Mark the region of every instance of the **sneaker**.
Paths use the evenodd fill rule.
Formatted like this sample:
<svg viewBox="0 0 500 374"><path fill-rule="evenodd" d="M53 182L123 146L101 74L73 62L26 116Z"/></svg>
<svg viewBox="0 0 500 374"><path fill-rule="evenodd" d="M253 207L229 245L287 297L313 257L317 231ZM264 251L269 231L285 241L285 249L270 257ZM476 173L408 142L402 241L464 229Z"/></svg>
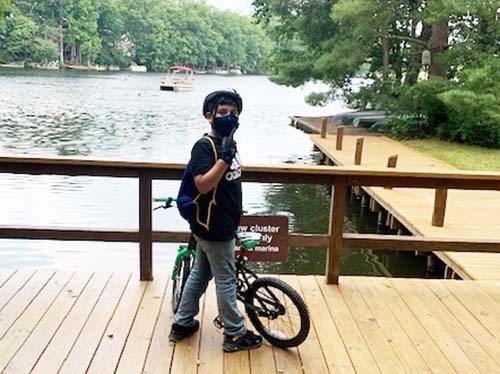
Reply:
<svg viewBox="0 0 500 374"><path fill-rule="evenodd" d="M257 348L262 345L262 337L255 334L251 331L247 330L246 334L242 335L225 335L223 346L224 352L235 352L241 350L248 350Z"/></svg>
<svg viewBox="0 0 500 374"><path fill-rule="evenodd" d="M169 336L169 340L175 342L177 342L193 334L199 330L199 321L195 320L192 326L183 326L173 322Z"/></svg>

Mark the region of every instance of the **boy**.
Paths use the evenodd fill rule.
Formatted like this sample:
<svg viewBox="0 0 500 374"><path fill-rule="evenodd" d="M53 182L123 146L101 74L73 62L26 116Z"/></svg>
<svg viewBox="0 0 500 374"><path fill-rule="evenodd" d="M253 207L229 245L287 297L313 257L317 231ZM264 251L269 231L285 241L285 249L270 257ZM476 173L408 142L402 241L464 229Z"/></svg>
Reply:
<svg viewBox="0 0 500 374"><path fill-rule="evenodd" d="M241 165L235 142L231 139L238 126L238 118L242 110L242 99L236 91L215 91L206 97L203 104L203 114L212 127L211 133L196 142L192 150L189 171L192 175L197 189L201 195L195 200L196 210L196 219L190 222L190 227L197 241L197 254L195 263L184 288L182 296L169 337L171 341L177 342L195 333L199 328L199 322L193 318L199 311L199 300L213 275L215 279L219 316L225 327L223 349L227 352L257 348L262 345L262 338L245 328L244 320L236 304L236 285L234 252L236 231L242 211Z"/></svg>

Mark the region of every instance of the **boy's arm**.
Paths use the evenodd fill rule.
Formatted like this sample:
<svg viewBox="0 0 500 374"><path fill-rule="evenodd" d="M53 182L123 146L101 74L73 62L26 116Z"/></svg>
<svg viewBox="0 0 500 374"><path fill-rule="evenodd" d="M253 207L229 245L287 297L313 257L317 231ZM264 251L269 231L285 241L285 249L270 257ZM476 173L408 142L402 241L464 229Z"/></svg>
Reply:
<svg viewBox="0 0 500 374"><path fill-rule="evenodd" d="M224 175L229 165L220 158L213 166L210 170L203 174L196 175L194 178L195 185L200 193L204 194L212 190L217 185Z"/></svg>

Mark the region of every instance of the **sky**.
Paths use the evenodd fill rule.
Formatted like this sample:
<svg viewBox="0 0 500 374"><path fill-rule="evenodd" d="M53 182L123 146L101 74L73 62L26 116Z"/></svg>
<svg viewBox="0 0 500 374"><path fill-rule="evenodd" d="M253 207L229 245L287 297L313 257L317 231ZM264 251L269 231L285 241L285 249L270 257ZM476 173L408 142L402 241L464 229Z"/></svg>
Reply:
<svg viewBox="0 0 500 374"><path fill-rule="evenodd" d="M252 0L206 0L206 3L220 9L229 10L233 11L239 14L251 15L252 11L251 6Z"/></svg>

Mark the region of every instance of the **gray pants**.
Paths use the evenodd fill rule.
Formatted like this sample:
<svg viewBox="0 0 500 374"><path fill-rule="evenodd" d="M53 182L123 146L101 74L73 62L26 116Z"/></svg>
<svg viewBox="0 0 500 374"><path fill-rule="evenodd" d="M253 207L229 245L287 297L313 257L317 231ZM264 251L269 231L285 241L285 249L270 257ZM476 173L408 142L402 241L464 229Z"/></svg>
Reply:
<svg viewBox="0 0 500 374"><path fill-rule="evenodd" d="M207 241L197 237L197 254L194 266L190 274L184 289L179 308L175 316L175 322L180 325L185 326L191 326L193 323L193 319L199 312L199 300L205 291L212 276L215 278L217 301L219 316L225 327L225 333L231 335L241 335L246 333L246 329L244 325L244 319L237 306L236 291L236 275L234 251L235 247L235 243L234 239L229 241Z"/></svg>

